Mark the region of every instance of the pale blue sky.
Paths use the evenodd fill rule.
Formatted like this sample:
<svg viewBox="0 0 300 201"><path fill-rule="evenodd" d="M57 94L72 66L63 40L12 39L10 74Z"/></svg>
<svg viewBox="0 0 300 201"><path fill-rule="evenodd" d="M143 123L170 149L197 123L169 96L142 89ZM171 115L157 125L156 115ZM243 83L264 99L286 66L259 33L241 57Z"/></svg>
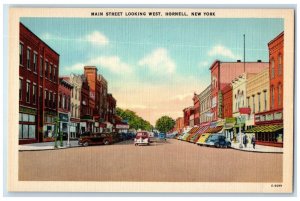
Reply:
<svg viewBox="0 0 300 201"><path fill-rule="evenodd" d="M130 108L139 112L139 109L153 112L154 110L161 111L164 104L168 104L175 97L182 101L177 102L178 108L173 107L163 111L173 117L180 115L183 108L189 106L193 92L200 92L210 83L210 76L209 67L216 58L223 61L235 61L243 58L243 34L246 34L246 61L255 61L259 59L263 61L268 61L268 52L267 43L283 31L284 24L282 19L205 19L201 18L191 19L145 19L132 18L128 19L90 18L22 18L21 22L42 39L51 47L60 54L60 75L67 75L71 72L78 73L83 73L83 65L95 65L99 68L99 72L105 76L109 84L109 90L116 96L119 106ZM147 115L140 113L153 123L159 112L155 115L149 114ZM143 97L134 96L131 98L129 94L135 94L141 91L147 92L139 95ZM132 91L132 87L139 87L140 91ZM160 94L168 94L165 96Z"/></svg>

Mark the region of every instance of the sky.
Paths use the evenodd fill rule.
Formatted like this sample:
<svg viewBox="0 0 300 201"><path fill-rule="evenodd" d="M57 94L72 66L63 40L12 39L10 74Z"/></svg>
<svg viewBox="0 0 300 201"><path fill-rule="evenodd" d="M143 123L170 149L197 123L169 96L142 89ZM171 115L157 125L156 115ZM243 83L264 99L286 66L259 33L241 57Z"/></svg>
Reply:
<svg viewBox="0 0 300 201"><path fill-rule="evenodd" d="M72 74L83 74L84 66L96 66L99 73L103 75L108 82L108 92L113 94L117 101L117 107L133 110L153 125L160 116L167 115L175 119L184 115L182 110L187 107L193 105L192 99L194 92L198 94L210 84L210 74L209 67L217 59L223 61L230 61L243 60L243 34L245 34L246 52L246 61L255 61L260 60L268 62L268 42L284 30L284 23L282 19L216 19L198 18L194 19L138 18L113 18L21 18L21 22L53 49L60 54L60 76Z"/></svg>

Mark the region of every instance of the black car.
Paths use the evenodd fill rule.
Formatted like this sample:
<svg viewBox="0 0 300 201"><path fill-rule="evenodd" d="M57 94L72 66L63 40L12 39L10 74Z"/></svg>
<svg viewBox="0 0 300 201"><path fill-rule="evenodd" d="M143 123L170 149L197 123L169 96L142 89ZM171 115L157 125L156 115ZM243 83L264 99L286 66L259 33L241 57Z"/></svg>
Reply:
<svg viewBox="0 0 300 201"><path fill-rule="evenodd" d="M210 135L207 139L205 143L206 146L213 146L218 148L222 147L226 148L231 147L231 142L227 140L225 136L221 134L214 134Z"/></svg>

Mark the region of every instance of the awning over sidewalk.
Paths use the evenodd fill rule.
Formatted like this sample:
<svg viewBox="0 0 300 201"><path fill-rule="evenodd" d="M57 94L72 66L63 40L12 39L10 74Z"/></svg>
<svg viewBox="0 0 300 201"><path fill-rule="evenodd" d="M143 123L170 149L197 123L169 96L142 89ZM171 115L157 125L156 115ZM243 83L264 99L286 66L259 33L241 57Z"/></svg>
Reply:
<svg viewBox="0 0 300 201"><path fill-rule="evenodd" d="M223 128L223 126L219 126L215 127L211 128L211 127L206 130L205 132L208 133L216 133L220 132Z"/></svg>
<svg viewBox="0 0 300 201"><path fill-rule="evenodd" d="M226 118L225 121L224 129L228 129L226 130L231 129L235 126L236 122L236 118L234 117L230 118Z"/></svg>
<svg viewBox="0 0 300 201"><path fill-rule="evenodd" d="M247 133L260 133L271 132L275 132L280 130L283 129L283 125L266 125L264 126L257 126L253 128L249 129L243 132Z"/></svg>
<svg viewBox="0 0 300 201"><path fill-rule="evenodd" d="M197 134L201 134L205 132L209 127L208 125L206 126L200 127L200 128L197 132Z"/></svg>

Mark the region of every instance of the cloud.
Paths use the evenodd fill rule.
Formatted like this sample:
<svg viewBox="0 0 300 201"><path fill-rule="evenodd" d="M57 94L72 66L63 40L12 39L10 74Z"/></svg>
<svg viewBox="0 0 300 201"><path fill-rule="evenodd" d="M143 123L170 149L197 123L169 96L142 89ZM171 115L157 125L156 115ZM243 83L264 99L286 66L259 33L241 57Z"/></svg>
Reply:
<svg viewBox="0 0 300 201"><path fill-rule="evenodd" d="M109 44L109 40L108 39L105 35L98 31L95 31L85 36L85 40L86 40L92 44L95 45L104 46Z"/></svg>
<svg viewBox="0 0 300 201"><path fill-rule="evenodd" d="M78 71L83 72L84 66L96 66L101 68L101 67L112 73L117 74L128 74L132 73L132 67L126 63L122 61L121 60L118 56L102 56L94 58L88 60L84 63L77 63L71 66L64 68L68 71L75 72L73 71Z"/></svg>
<svg viewBox="0 0 300 201"><path fill-rule="evenodd" d="M184 94L179 94L172 97L171 100L180 100L181 101L187 98L190 98L190 100L192 96L193 98L193 94L191 93L186 93Z"/></svg>
<svg viewBox="0 0 300 201"><path fill-rule="evenodd" d="M166 73L171 74L175 72L176 65L174 61L171 59L167 50L168 49L162 48L158 48L153 51L148 55L145 56L145 57L138 61L138 65L147 67L151 72L155 73L159 73L163 74Z"/></svg>
<svg viewBox="0 0 300 201"><path fill-rule="evenodd" d="M199 62L198 66L201 67L206 67L210 64L209 63L208 61L201 61L203 62Z"/></svg>
<svg viewBox="0 0 300 201"><path fill-rule="evenodd" d="M230 59L234 59L234 60L239 58L240 57L239 55L235 55L230 49L224 46L220 45L217 45L213 47L212 48L208 53L209 56L222 56Z"/></svg>

